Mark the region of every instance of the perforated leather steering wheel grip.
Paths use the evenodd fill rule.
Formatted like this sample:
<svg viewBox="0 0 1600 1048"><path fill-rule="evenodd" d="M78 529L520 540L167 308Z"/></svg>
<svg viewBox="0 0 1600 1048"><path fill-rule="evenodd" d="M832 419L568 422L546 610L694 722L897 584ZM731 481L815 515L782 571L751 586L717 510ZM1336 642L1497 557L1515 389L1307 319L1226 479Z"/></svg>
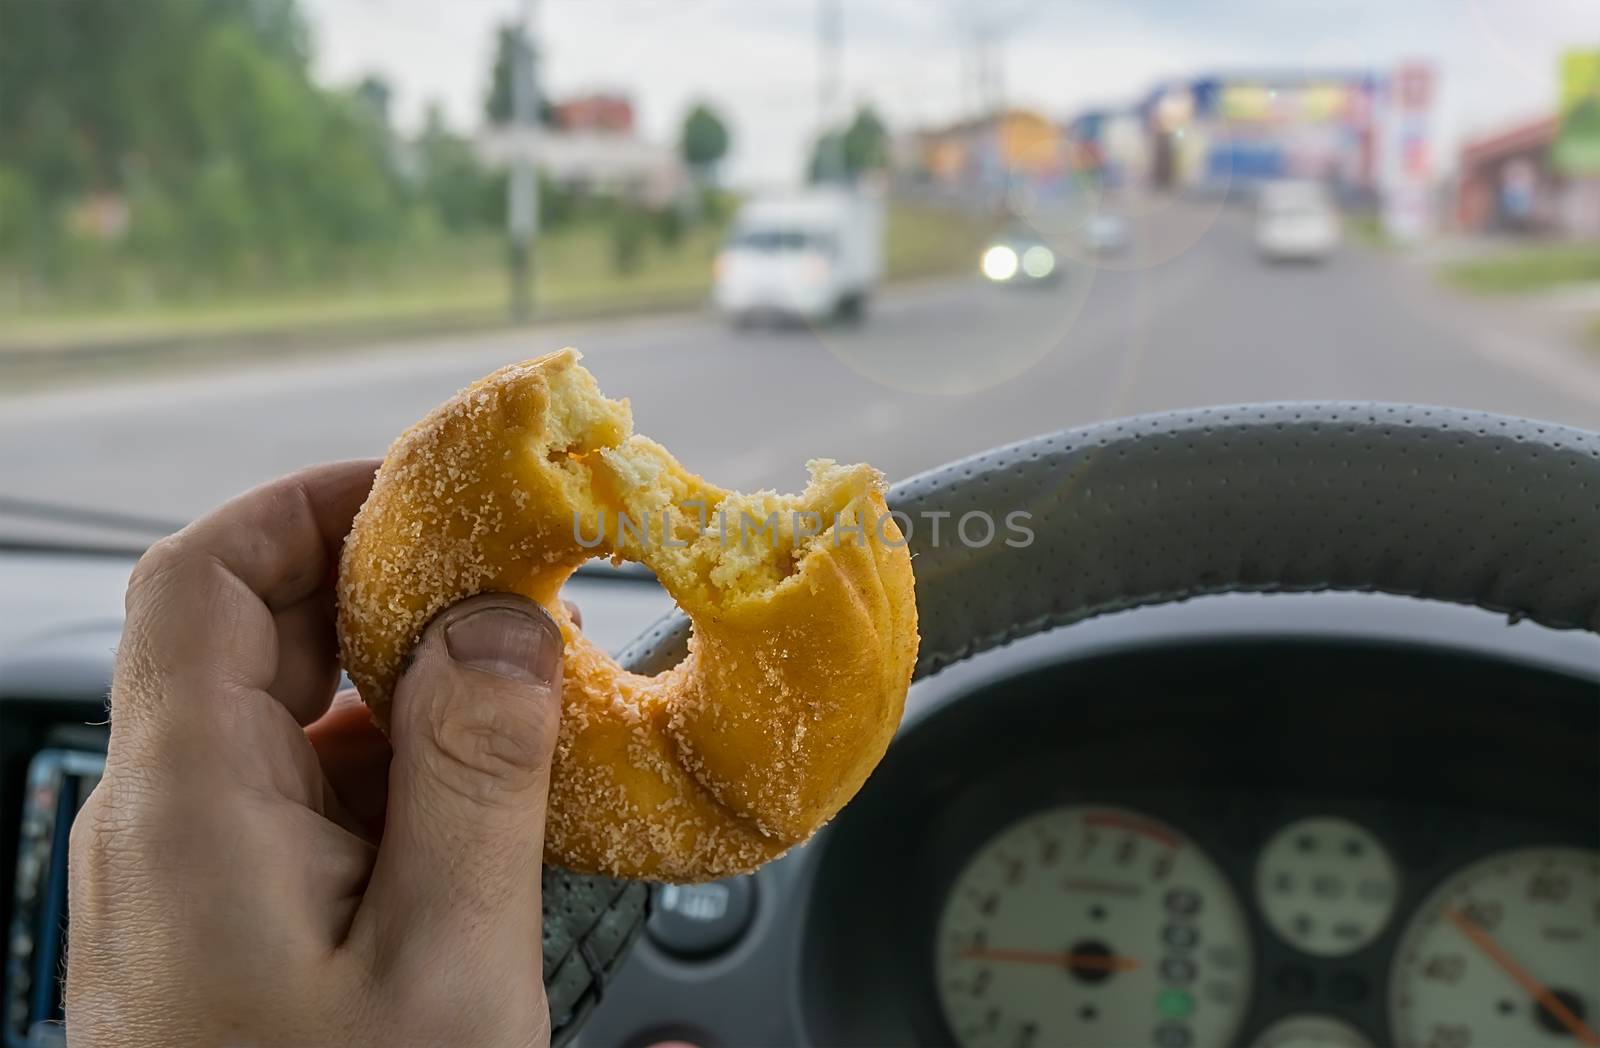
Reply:
<svg viewBox="0 0 1600 1048"><path fill-rule="evenodd" d="M1367 403L1294 403L1182 411L1109 422L1037 437L935 469L894 486L887 499L910 538L922 637L917 678L1010 640L1112 611L1224 592L1375 591L1469 604L1554 627L1600 631L1600 435L1563 426L1451 409ZM645 887L545 870L545 972L557 1041L564 1040L589 1008L645 917ZM689 621L676 612L660 621L621 655L622 664L638 672L657 673L684 657Z"/></svg>

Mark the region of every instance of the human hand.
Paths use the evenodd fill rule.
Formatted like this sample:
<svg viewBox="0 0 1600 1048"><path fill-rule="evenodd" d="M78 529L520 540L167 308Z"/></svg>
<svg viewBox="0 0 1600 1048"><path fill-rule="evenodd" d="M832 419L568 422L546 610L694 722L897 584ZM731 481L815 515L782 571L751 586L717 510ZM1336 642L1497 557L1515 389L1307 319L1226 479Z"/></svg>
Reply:
<svg viewBox="0 0 1600 1048"><path fill-rule="evenodd" d="M333 700L338 675L332 587L339 546L369 488L376 462L357 462L311 469L252 491L150 549L133 573L112 695L112 726L105 775L73 825L70 856L67 1036L72 1045L414 1045L534 1046L549 1042L540 941L540 867L549 770L560 710L561 636L551 619L533 603L509 595L472 598L442 613L424 632L396 692L389 748L356 699Z"/></svg>

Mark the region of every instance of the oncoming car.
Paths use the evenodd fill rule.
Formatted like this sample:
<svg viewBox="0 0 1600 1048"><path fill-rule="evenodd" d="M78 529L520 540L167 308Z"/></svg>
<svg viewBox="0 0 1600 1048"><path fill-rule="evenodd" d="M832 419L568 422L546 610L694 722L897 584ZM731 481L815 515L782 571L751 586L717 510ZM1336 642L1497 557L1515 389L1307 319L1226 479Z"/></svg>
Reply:
<svg viewBox="0 0 1600 1048"><path fill-rule="evenodd" d="M979 261L979 269L985 279L993 284L1011 286L1042 285L1061 280L1063 273L1056 250L1038 234L1024 226L1014 226L993 240L984 248Z"/></svg>
<svg viewBox="0 0 1600 1048"><path fill-rule="evenodd" d="M1117 254L1127 246L1129 239L1129 226L1127 220L1119 214L1108 211L1100 210L1090 217L1084 227L1083 238L1086 247L1096 254L1108 256Z"/></svg>

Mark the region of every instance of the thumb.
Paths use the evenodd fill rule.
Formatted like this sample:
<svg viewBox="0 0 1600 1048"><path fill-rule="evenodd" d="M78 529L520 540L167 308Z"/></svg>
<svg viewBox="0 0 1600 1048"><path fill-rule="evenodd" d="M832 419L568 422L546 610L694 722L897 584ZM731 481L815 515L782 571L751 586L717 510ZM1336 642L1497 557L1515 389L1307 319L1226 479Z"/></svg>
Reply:
<svg viewBox="0 0 1600 1048"><path fill-rule="evenodd" d="M391 722L392 760L385 829L376 864L352 936L364 922L384 952L417 948L427 953L439 949L505 964L521 957L540 972L540 872L550 767L560 717L562 637L559 629L539 605L520 597L492 593L468 599L440 614L426 629L396 689Z"/></svg>

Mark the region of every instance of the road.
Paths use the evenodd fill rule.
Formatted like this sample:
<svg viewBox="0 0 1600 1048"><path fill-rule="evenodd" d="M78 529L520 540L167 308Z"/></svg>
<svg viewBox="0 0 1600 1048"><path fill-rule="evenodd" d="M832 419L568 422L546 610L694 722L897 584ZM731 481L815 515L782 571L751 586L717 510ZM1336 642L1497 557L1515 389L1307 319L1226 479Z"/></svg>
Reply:
<svg viewBox="0 0 1600 1048"><path fill-rule="evenodd" d="M1480 408L1600 428L1600 371L1574 350L1542 343L1492 308L1445 297L1408 263L1353 245L1322 267L1268 267L1256 261L1242 215L1198 209L1153 220L1132 250L1104 267L1071 262L1066 281L1049 289L999 289L966 278L884 292L860 328L738 331L705 314L595 322L340 352L332 357L0 399L0 493L184 519L263 479L321 459L380 454L392 437L452 391L501 364L570 344L579 347L607 392L633 398L637 428L663 442L693 468L730 487L798 486L810 456L872 461L893 479L1030 434L1121 415L1208 404L1291 399L1381 399Z"/></svg>

